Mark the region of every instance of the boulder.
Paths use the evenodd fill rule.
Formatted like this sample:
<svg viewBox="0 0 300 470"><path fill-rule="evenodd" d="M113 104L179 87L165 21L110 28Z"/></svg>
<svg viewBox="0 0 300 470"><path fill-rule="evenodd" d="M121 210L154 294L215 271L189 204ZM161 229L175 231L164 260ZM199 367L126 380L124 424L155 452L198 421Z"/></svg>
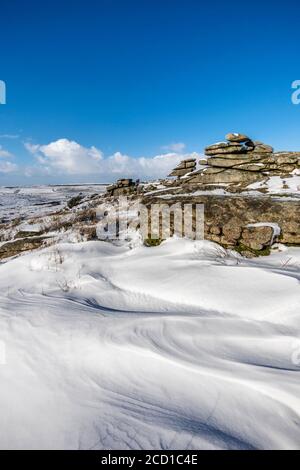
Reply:
<svg viewBox="0 0 300 470"><path fill-rule="evenodd" d="M190 175L188 182L191 183L214 184L218 183L223 184L227 183L230 184L235 183L239 184L244 183L250 184L257 181L266 178L261 172L254 172L239 170L234 168L222 169L213 172L208 170L214 170L214 168L208 168L194 174Z"/></svg>
<svg viewBox="0 0 300 470"><path fill-rule="evenodd" d="M67 203L67 207L70 209L72 209L74 207L79 205L82 201L84 197L85 196L81 193L76 196L72 197Z"/></svg>
<svg viewBox="0 0 300 470"><path fill-rule="evenodd" d="M245 246L253 250L258 251L262 250L267 247L271 247L274 237L274 229L270 226L246 226L242 232L241 243Z"/></svg>
<svg viewBox="0 0 300 470"><path fill-rule="evenodd" d="M256 141L254 141L254 147L253 152L256 153L273 153L273 149L274 150L272 146Z"/></svg>
<svg viewBox="0 0 300 470"><path fill-rule="evenodd" d="M186 162L182 161L174 170L189 169L190 169L191 172L191 168L192 169L196 167L196 161L190 161Z"/></svg>
<svg viewBox="0 0 300 470"><path fill-rule="evenodd" d="M196 164L196 158L188 158L190 159L185 159L181 161L184 163L192 163Z"/></svg>
<svg viewBox="0 0 300 470"><path fill-rule="evenodd" d="M246 163L250 163L253 161L249 158L243 158L227 159L226 157L222 157L218 156L219 157L212 157L208 160L208 164L209 166L218 167L228 168L233 167L237 165Z"/></svg>
<svg viewBox="0 0 300 470"><path fill-rule="evenodd" d="M185 162L182 161L181 163L177 165L173 171L178 170L185 169L186 167L186 166Z"/></svg>
<svg viewBox="0 0 300 470"><path fill-rule="evenodd" d="M218 225L214 225L210 227L209 232L214 235L220 235L222 231L221 227L217 226Z"/></svg>
<svg viewBox="0 0 300 470"><path fill-rule="evenodd" d="M117 180L118 187L119 186L130 186L132 183L132 179L126 178L121 179Z"/></svg>
<svg viewBox="0 0 300 470"><path fill-rule="evenodd" d="M209 146L205 148L205 155L212 156L212 155L221 154L226 154L243 153L246 151L244 146L243 145L239 143L238 143L223 142L215 144Z"/></svg>
<svg viewBox="0 0 300 470"><path fill-rule="evenodd" d="M174 169L169 175L170 176L180 177L185 175L191 172L193 170L190 168L186 168L180 169L178 168Z"/></svg>
<svg viewBox="0 0 300 470"><path fill-rule="evenodd" d="M196 167L196 160L192 161L186 161L185 163L185 167L188 168L192 168Z"/></svg>
<svg viewBox="0 0 300 470"><path fill-rule="evenodd" d="M300 154L291 152L292 153L279 153L274 155L274 163L277 163L278 165L291 164L295 164L299 165L300 163Z"/></svg>
<svg viewBox="0 0 300 470"><path fill-rule="evenodd" d="M243 163L236 166L234 167L237 169L245 171L261 172L267 169L267 167L262 163Z"/></svg>
<svg viewBox="0 0 300 470"><path fill-rule="evenodd" d="M234 217L232 217L222 228L222 233L223 235L222 240L224 244L231 244L235 245L237 241L240 237L242 231L241 222L238 218Z"/></svg>
<svg viewBox="0 0 300 470"><path fill-rule="evenodd" d="M123 179L118 179L117 182L111 185L107 186L106 191L107 192L109 196L111 196L116 197L114 196L130 195L137 192L138 188L138 182L133 182L133 180L129 178L121 178Z"/></svg>
<svg viewBox="0 0 300 470"><path fill-rule="evenodd" d="M187 160L182 160L169 175L170 176L178 177L179 178L195 170L196 166L196 159L185 159Z"/></svg>
<svg viewBox="0 0 300 470"><path fill-rule="evenodd" d="M250 142L251 140L249 137L243 134L237 133L228 133L225 137L229 142L233 142L242 143Z"/></svg>

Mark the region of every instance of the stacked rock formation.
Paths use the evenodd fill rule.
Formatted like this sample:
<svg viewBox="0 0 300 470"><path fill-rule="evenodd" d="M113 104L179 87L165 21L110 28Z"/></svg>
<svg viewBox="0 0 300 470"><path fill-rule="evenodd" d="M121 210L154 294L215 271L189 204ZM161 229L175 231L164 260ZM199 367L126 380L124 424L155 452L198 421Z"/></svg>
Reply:
<svg viewBox="0 0 300 470"><path fill-rule="evenodd" d="M187 159L182 161L181 161L179 165L171 172L169 176L172 176L180 178L180 177L184 176L189 173L195 171L196 167L196 159Z"/></svg>
<svg viewBox="0 0 300 470"><path fill-rule="evenodd" d="M137 184L135 181L134 183L132 179L127 178L123 178L116 181L117 182L111 185L106 188L107 193L111 196L127 195L131 194L135 192L137 188Z"/></svg>
<svg viewBox="0 0 300 470"><path fill-rule="evenodd" d="M205 155L210 158L200 160L199 163L205 167L193 173L189 179L189 183L193 183L207 185L221 184L238 188L244 188L251 183L275 176L287 177L295 170L300 168L300 153L294 152L278 152L274 153L271 146L258 141L253 141L245 135L232 133L226 135L226 141L217 143L209 146L205 148Z"/></svg>

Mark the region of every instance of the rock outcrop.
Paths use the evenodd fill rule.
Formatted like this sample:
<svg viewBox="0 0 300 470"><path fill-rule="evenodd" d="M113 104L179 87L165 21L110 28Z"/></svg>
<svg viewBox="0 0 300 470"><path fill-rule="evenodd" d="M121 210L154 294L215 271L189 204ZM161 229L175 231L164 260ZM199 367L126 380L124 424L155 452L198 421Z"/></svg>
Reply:
<svg viewBox="0 0 300 470"><path fill-rule="evenodd" d="M195 171L196 167L196 159L188 159L181 161L179 165L178 164L172 172L171 172L169 176L172 176L180 178L181 177L194 171Z"/></svg>
<svg viewBox="0 0 300 470"><path fill-rule="evenodd" d="M273 176L289 177L296 170L300 168L300 152L274 152L272 147L259 141L253 141L247 136L240 134L227 134L227 142L220 142L209 146L205 148L205 154L208 158L200 160L200 164L206 167L193 172L185 182L195 186L220 185L225 185L229 191L237 191L242 190L253 183L267 179Z"/></svg>
<svg viewBox="0 0 300 470"><path fill-rule="evenodd" d="M109 195L114 197L117 196L134 194L137 191L138 183L129 178L125 178L117 180L117 182L107 187L106 190L108 194Z"/></svg>
<svg viewBox="0 0 300 470"><path fill-rule="evenodd" d="M15 256L24 252L34 250L41 247L46 246L51 239L51 237L33 237L29 238L27 237L25 238L19 239L5 243L0 246L0 259L2 259Z"/></svg>
<svg viewBox="0 0 300 470"><path fill-rule="evenodd" d="M268 254L272 245L277 242L289 245L300 245L300 203L296 200L286 200L282 198L273 199L265 196L247 196L236 195L222 196L202 193L204 195L183 195L179 198L176 194L163 200L164 204L171 206L180 201L182 208L186 204L204 204L204 238L217 243L224 247L233 249L248 257ZM144 196L142 202L150 208L152 204L158 204L162 202L157 195ZM195 225L194 213L193 217L194 229Z"/></svg>

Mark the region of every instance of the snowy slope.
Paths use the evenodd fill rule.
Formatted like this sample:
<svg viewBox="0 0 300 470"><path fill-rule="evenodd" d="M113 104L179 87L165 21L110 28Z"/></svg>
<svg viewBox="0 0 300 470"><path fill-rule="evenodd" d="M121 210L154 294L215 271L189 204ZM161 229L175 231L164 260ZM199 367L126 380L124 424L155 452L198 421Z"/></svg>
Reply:
<svg viewBox="0 0 300 470"><path fill-rule="evenodd" d="M299 285L300 273L300 249L290 249L256 260L242 259L210 243L173 239L156 248L117 246L100 241L75 244L63 244L17 258L0 265L0 339L6 350L6 364L0 365L0 448L125 449L202 449L300 448L300 343Z"/></svg>
<svg viewBox="0 0 300 470"><path fill-rule="evenodd" d="M0 187L0 223L8 222L16 218L32 217L52 213L61 210L65 205L68 200L80 193L85 196L91 195L95 193L100 193L105 191L106 184L85 184L81 185L54 185L19 187Z"/></svg>

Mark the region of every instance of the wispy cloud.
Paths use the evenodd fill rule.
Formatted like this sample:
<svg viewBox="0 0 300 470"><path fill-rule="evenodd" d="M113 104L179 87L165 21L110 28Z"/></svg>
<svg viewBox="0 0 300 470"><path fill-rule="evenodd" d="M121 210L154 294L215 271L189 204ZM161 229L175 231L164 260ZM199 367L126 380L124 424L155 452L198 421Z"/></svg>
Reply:
<svg viewBox="0 0 300 470"><path fill-rule="evenodd" d="M4 149L3 148L0 144L0 158L9 158L13 156L10 152Z"/></svg>
<svg viewBox="0 0 300 470"><path fill-rule="evenodd" d="M19 139L20 137L20 135L16 134L2 134L1 136L0 134L0 139L10 139L14 140L15 139Z"/></svg>

